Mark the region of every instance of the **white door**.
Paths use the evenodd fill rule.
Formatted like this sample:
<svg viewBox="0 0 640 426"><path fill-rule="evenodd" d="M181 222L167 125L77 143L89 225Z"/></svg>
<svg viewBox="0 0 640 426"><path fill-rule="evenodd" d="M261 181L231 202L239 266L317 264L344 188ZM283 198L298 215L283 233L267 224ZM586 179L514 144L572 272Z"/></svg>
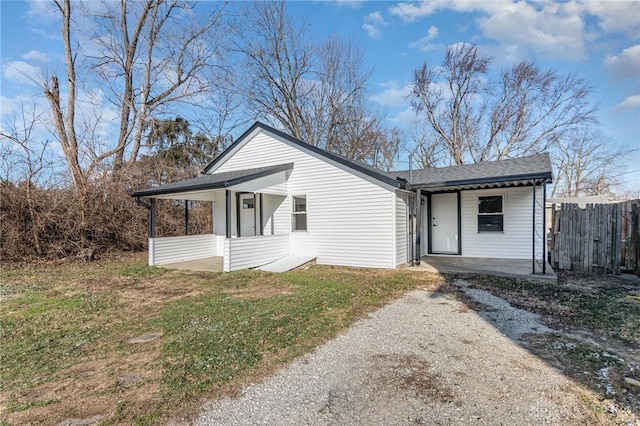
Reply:
<svg viewBox="0 0 640 426"><path fill-rule="evenodd" d="M240 236L242 237L255 236L255 210L254 199L253 194L249 195L240 195Z"/></svg>
<svg viewBox="0 0 640 426"><path fill-rule="evenodd" d="M430 235L432 252L446 254L458 254L458 193L446 193L444 194L433 194L431 197L431 224Z"/></svg>

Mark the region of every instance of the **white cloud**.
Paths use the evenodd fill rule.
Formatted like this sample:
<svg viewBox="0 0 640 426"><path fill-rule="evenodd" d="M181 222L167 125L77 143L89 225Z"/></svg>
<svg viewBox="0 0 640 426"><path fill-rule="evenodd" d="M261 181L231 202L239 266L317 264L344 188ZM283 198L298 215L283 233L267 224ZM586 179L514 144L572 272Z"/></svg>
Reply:
<svg viewBox="0 0 640 426"><path fill-rule="evenodd" d="M45 62L48 60L48 56L46 52L44 52L36 50L32 50L24 54L20 57L25 60L31 60L41 62Z"/></svg>
<svg viewBox="0 0 640 426"><path fill-rule="evenodd" d="M388 12L408 23L443 10L451 10L464 13L477 13L476 22L485 37L495 41L502 47L514 50L527 50L527 56L531 56L531 51L546 58L560 58L574 60L579 60L585 57L585 31L583 19L584 11L583 3L569 2L561 3L557 2L495 1L452 0L447 2L429 1L399 4L390 8ZM515 45L522 46L518 49Z"/></svg>
<svg viewBox="0 0 640 426"><path fill-rule="evenodd" d="M389 120L392 123L401 128L408 129L415 125L422 120L421 119L412 108L407 108L390 117Z"/></svg>
<svg viewBox="0 0 640 426"><path fill-rule="evenodd" d="M605 69L616 79L637 79L640 74L640 44L638 44L625 49L624 49L620 55L611 55L606 58L604 62Z"/></svg>
<svg viewBox="0 0 640 426"><path fill-rule="evenodd" d="M385 107L400 107L408 104L407 97L411 91L411 86L408 84L402 84L397 81L393 80L381 84L383 91L379 93L375 94L370 97L371 101Z"/></svg>
<svg viewBox="0 0 640 426"><path fill-rule="evenodd" d="M435 1L421 1L423 2L414 3L402 2L390 8L389 11L392 15L397 16L405 22L411 22L424 17L431 15L438 9L439 3Z"/></svg>
<svg viewBox="0 0 640 426"><path fill-rule="evenodd" d="M347 7L351 8L356 9L360 8L364 2L364 0L335 0L337 5L340 7Z"/></svg>
<svg viewBox="0 0 640 426"><path fill-rule="evenodd" d="M614 109L618 110L623 109L629 109L633 108L640 107L640 95L632 95L627 97L627 98L617 105L616 105Z"/></svg>
<svg viewBox="0 0 640 426"><path fill-rule="evenodd" d="M477 19L478 24L485 37L498 41L502 45L510 45L515 44L525 46L531 49L538 55L547 58L558 58L574 60L584 59L585 49L583 37L584 26L581 16L566 13L565 7L561 4L551 3L538 8L528 2L512 3L496 3L488 2L484 12L488 14Z"/></svg>
<svg viewBox="0 0 640 426"><path fill-rule="evenodd" d="M362 27L370 38L378 38L381 34L379 30L375 26L370 24L364 23Z"/></svg>
<svg viewBox="0 0 640 426"><path fill-rule="evenodd" d="M377 12L372 12L365 16L364 23L362 27L370 38L378 38L381 34L380 27L385 27L389 24L384 19L382 15L379 11L375 11Z"/></svg>
<svg viewBox="0 0 640 426"><path fill-rule="evenodd" d="M598 18L600 28L606 33L622 32L636 38L640 30L640 1L587 1L580 4L585 12Z"/></svg>
<svg viewBox="0 0 640 426"><path fill-rule="evenodd" d="M16 83L34 86L39 86L41 81L44 79L41 69L26 62L22 61L13 61L2 66L2 76L6 79Z"/></svg>
<svg viewBox="0 0 640 426"><path fill-rule="evenodd" d="M432 50L436 47L431 41L436 38L439 32L437 27L432 26L427 30L427 35L417 40L409 42L409 47L418 49L419 50L425 52Z"/></svg>

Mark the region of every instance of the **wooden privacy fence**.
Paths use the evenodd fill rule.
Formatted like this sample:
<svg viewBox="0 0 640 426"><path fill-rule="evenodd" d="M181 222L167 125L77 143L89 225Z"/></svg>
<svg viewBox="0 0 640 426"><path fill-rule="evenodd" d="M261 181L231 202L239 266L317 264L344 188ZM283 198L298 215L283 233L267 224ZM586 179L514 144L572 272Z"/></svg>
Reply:
<svg viewBox="0 0 640 426"><path fill-rule="evenodd" d="M556 205L552 205L552 222L550 247L550 261L554 268L562 270L571 270L583 273L608 273L619 274L622 268L640 275L640 233L638 221L640 199L616 204L588 204L582 209L576 204L561 204L558 210Z"/></svg>

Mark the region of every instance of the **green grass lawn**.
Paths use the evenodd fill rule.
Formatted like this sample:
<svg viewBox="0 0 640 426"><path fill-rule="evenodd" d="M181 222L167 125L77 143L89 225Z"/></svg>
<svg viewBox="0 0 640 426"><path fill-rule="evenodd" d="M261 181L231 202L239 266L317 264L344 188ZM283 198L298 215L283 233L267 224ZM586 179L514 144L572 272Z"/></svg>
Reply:
<svg viewBox="0 0 640 426"><path fill-rule="evenodd" d="M0 421L9 424L37 423L54 424L67 418L101 417L103 424L150 424L183 419L193 415L205 399L235 392L246 382L260 380L279 367L334 336L359 318L408 290L419 288L437 289L443 282L440 276L399 270L380 271L352 268L313 267L308 270L280 274L246 271L225 274L177 271L146 267L143 255L137 255L91 263L6 268L1 272L0 309L1 356L0 361ZM149 343L133 344L127 340L147 332L160 332L163 336Z"/></svg>

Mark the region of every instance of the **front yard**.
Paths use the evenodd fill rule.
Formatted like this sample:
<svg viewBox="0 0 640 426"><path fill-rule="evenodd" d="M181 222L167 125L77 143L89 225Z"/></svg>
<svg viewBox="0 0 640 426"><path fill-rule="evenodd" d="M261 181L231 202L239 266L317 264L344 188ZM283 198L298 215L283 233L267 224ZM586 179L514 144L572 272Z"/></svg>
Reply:
<svg viewBox="0 0 640 426"><path fill-rule="evenodd" d="M410 289L421 288L437 289L443 281L441 277L405 271L378 271L350 268L314 267L306 271L275 274L247 271L225 274L175 271L146 267L143 254L83 264L35 266L2 269L0 299L1 354L0 367L0 422L7 424L55 424L69 418L90 418L103 424L161 424L190 418L207 398L237 392L243 384L261 379L282 365L332 337L359 318ZM148 333L161 337L144 343L129 343L132 339Z"/></svg>
<svg viewBox="0 0 640 426"><path fill-rule="evenodd" d="M95 424L150 424L181 423L189 421L207 399L236 394L243 385L263 379L288 362L323 343L360 318L407 291L418 288L442 292L466 301L460 292L439 275L407 270L376 270L314 266L308 270L279 274L245 271L225 274L175 271L146 267L143 254L86 263L4 268L1 273L0 306L1 357L0 362L0 424L55 424L69 418L92 419ZM586 279L567 276L554 285L488 277L471 279L474 286L490 291L517 306L541 314L544 322L559 333L533 336L528 340L528 349L584 386L593 411L608 422L629 419L640 411L640 389L625 381L625 377L640 380L640 286L616 278ZM483 309L468 301L469 311ZM132 339L144 336L141 344Z"/></svg>

